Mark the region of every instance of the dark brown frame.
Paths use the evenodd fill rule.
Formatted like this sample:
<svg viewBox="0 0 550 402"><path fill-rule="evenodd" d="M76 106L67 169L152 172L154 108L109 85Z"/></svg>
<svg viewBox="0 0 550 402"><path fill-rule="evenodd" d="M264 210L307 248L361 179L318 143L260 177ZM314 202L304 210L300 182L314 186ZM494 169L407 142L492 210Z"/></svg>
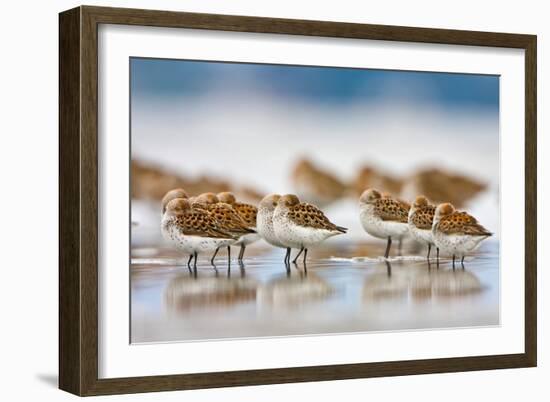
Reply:
<svg viewBox="0 0 550 402"><path fill-rule="evenodd" d="M59 17L59 162L60 176L59 199L59 388L81 396L94 395L266 384L360 378L536 366L537 348L536 260L537 256L536 179L536 36L528 35L329 22L127 9L82 6L61 13ZM118 24L316 36L514 48L525 49L525 344L525 352L518 354L303 367L125 378L98 379L98 212L98 191L97 102L98 72L97 33L99 24Z"/></svg>

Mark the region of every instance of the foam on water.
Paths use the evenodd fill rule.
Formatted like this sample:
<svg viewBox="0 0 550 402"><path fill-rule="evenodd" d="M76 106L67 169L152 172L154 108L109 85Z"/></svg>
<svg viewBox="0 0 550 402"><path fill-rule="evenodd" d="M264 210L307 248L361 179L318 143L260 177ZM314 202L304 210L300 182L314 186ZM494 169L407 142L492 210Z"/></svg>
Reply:
<svg viewBox="0 0 550 402"><path fill-rule="evenodd" d="M346 262L358 263L359 262L367 262L378 263L388 261L388 262L411 261L425 261L426 259L425 257L416 255L410 255L408 256L398 256L390 257L386 258L382 256L374 257L362 256L358 256L349 258L341 257L331 256L329 260L331 261Z"/></svg>

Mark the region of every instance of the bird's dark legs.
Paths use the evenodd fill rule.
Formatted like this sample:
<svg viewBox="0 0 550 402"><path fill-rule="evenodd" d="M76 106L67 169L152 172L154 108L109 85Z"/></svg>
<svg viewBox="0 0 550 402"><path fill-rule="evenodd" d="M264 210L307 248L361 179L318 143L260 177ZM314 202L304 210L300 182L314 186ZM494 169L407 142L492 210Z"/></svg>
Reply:
<svg viewBox="0 0 550 402"><path fill-rule="evenodd" d="M298 258L304 250L304 249L303 245L300 250L292 262L295 264L297 263ZM307 254L307 251L306 252Z"/></svg>
<svg viewBox="0 0 550 402"><path fill-rule="evenodd" d="M219 250L219 246L218 249L217 247L212 257L210 263L211 261L211 265L214 265L214 260Z"/></svg>
<svg viewBox="0 0 550 402"><path fill-rule="evenodd" d="M284 260L284 262L286 270L287 277L290 277L290 262L291 252L291 248L287 248Z"/></svg>
<svg viewBox="0 0 550 402"><path fill-rule="evenodd" d="M307 268L306 263L308 250L306 247L304 250L303 264L304 266L304 270L307 274Z"/></svg>
<svg viewBox="0 0 550 402"><path fill-rule="evenodd" d="M431 249L431 244L428 244L428 250L427 259L429 262Z"/></svg>
<svg viewBox="0 0 550 402"><path fill-rule="evenodd" d="M461 261L461 266L463 270L465 269L464 264L464 256L462 256Z"/></svg>
<svg viewBox="0 0 550 402"><path fill-rule="evenodd" d="M227 272L228 277L230 277L231 263L231 247L229 246L227 246L227 254L228 252L227 260L227 264L228 274ZM218 274L217 270L214 264L214 269L216 269L216 275Z"/></svg>
<svg viewBox="0 0 550 402"><path fill-rule="evenodd" d="M436 258L437 268L439 268L439 249L440 248L436 247Z"/></svg>
<svg viewBox="0 0 550 402"><path fill-rule="evenodd" d="M400 238L398 244L398 256L401 256L402 254L402 238Z"/></svg>
<svg viewBox="0 0 550 402"><path fill-rule="evenodd" d="M389 256L389 254L392 242L391 237L390 235L387 240L387 245L384 256L386 258L390 257Z"/></svg>
<svg viewBox="0 0 550 402"><path fill-rule="evenodd" d="M452 265L454 271L455 268L455 256L453 253L452 260Z"/></svg>
<svg viewBox="0 0 550 402"><path fill-rule="evenodd" d="M196 250L193 255L194 257L194 263L193 265L194 275L197 276L197 260L198 254Z"/></svg>
<svg viewBox="0 0 550 402"><path fill-rule="evenodd" d="M241 244L241 246L238 258L239 261L242 261L243 259L246 246L243 244Z"/></svg>
<svg viewBox="0 0 550 402"><path fill-rule="evenodd" d="M288 264L289 264L290 260L290 256L291 250L292 249L288 248L287 247L285 256L284 261L285 265Z"/></svg>

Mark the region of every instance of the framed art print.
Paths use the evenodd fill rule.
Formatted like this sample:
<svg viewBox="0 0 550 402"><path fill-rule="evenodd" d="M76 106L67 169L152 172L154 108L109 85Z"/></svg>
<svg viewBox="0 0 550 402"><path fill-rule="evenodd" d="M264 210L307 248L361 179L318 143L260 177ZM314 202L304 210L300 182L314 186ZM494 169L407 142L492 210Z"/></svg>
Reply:
<svg viewBox="0 0 550 402"><path fill-rule="evenodd" d="M531 35L447 30L82 6L60 13L60 388L79 395L93 395L536 366L536 37Z"/></svg>

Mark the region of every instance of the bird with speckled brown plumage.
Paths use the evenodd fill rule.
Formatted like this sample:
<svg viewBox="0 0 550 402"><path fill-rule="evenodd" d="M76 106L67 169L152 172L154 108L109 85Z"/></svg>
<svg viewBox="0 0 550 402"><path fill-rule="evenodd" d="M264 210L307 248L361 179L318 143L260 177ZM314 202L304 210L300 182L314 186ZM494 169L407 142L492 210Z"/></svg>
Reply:
<svg viewBox="0 0 550 402"><path fill-rule="evenodd" d="M300 250L293 261L295 263L302 252L304 253L303 262L306 263L308 248L319 244L330 237L346 233L347 229L334 224L326 217L322 211L312 204L305 203L301 203L296 195L288 194L281 197L278 202L273 214L273 225L276 237L286 248L295 248ZM285 258L285 263L289 264L290 256L288 249Z"/></svg>
<svg viewBox="0 0 550 402"><path fill-rule="evenodd" d="M285 263L290 253L291 249L282 243L277 237L275 233L273 221L273 215L277 206L278 202L281 197L279 194L268 194L260 202L258 206L257 223L257 231L263 240L274 247L285 248L286 250Z"/></svg>
<svg viewBox="0 0 550 402"><path fill-rule="evenodd" d="M436 207L430 204L428 200L425 196L421 195L416 197L409 211L408 219L409 231L413 238L420 243L428 246L427 258L429 262L431 248L434 244L432 232L433 220ZM437 259L439 256L439 249L437 249Z"/></svg>
<svg viewBox="0 0 550 402"><path fill-rule="evenodd" d="M214 260L220 248L226 245L228 253L228 264L230 259L230 246L234 244L240 237L249 234L255 233L255 230L247 227L247 225L230 204L220 201L216 194L212 193L203 193L195 198L193 201L193 205L208 212L216 221L219 227L236 238L236 240L220 246L214 253L211 260L212 264L214 264Z"/></svg>
<svg viewBox="0 0 550 402"><path fill-rule="evenodd" d="M213 217L207 211L194 209L188 200L183 198L175 198L166 204L161 224L161 230L163 237L177 248L189 254L189 259L187 265L191 270L191 262L194 257L194 268L196 274L196 266L199 252L206 252L215 250L229 241L233 243L236 239L232 234L225 231L221 228Z"/></svg>
<svg viewBox="0 0 550 402"><path fill-rule="evenodd" d="M383 239L387 239L387 245L384 257L388 258L391 247L392 239L401 239L408 234L408 210L403 203L390 197L383 197L381 193L375 189L367 189L362 194L359 200L360 214L360 221L365 231L372 236Z"/></svg>
<svg viewBox="0 0 550 402"><path fill-rule="evenodd" d="M234 244L235 246L240 245L240 250L238 258L239 262L243 260L246 247L260 239L260 237L256 231L257 221L257 215L258 209L253 205L237 201L233 193L229 192L223 192L216 195L221 203L225 203L231 206L245 224L247 228L254 231L253 233L247 233L241 236L238 241Z"/></svg>
<svg viewBox="0 0 550 402"><path fill-rule="evenodd" d="M435 245L445 254L452 255L453 263L453 269L455 265L455 258L460 256L463 269L464 267L464 257L477 249L482 241L492 236L492 233L480 224L477 219L466 212L456 210L452 204L448 203L442 203L435 209L432 232Z"/></svg>

